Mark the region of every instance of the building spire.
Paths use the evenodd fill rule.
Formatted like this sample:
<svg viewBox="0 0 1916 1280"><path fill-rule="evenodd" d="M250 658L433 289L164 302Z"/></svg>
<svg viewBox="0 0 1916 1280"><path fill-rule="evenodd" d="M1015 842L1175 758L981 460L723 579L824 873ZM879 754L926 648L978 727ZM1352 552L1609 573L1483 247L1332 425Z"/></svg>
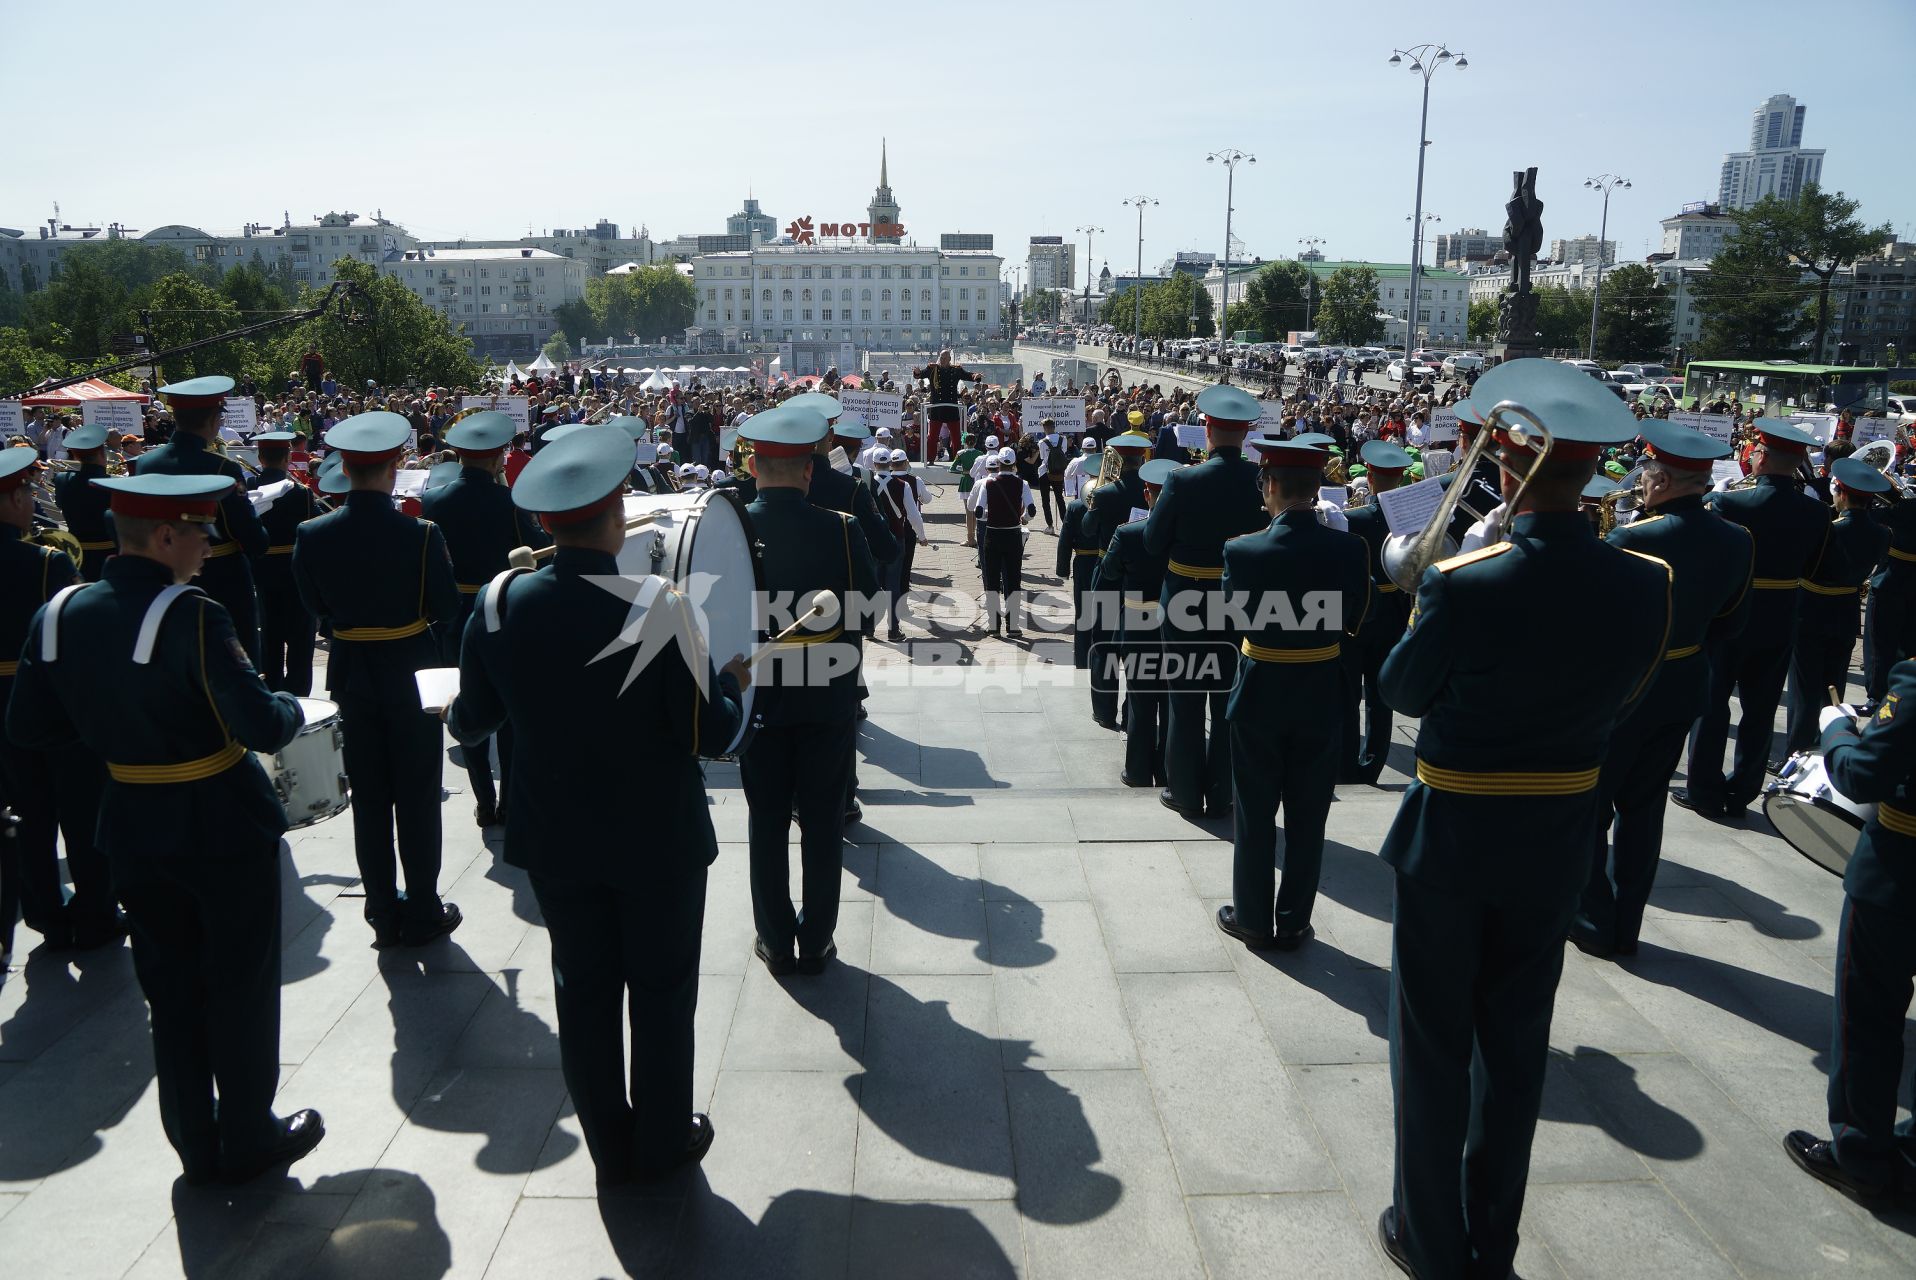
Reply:
<svg viewBox="0 0 1916 1280"><path fill-rule="evenodd" d="M888 167L886 151L886 139L881 136L881 173L879 187L884 188L889 187L888 178Z"/></svg>

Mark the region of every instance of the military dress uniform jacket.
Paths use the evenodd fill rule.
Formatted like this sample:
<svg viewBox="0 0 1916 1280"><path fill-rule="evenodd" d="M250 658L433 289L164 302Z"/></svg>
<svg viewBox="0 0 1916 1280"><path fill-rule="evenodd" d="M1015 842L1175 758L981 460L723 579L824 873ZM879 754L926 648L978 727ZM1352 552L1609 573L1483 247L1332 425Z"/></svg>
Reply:
<svg viewBox="0 0 1916 1280"><path fill-rule="evenodd" d="M1386 661L1379 678L1385 699L1400 713L1420 718L1416 773L1380 852L1400 873L1448 892L1513 908L1568 908L1588 875L1587 835L1601 768L1613 727L1650 686L1666 650L1672 615L1670 566L1599 542L1581 512L1525 513L1511 522L1508 541L1441 562L1424 573L1408 632ZM1592 599L1631 602L1598 627L1589 624Z"/></svg>
<svg viewBox="0 0 1916 1280"><path fill-rule="evenodd" d="M1159 602L1164 573L1165 558L1149 554L1144 541L1145 521L1139 520L1119 526L1097 567L1091 591L1120 599L1115 638L1125 653L1156 646L1160 642L1164 612Z"/></svg>
<svg viewBox="0 0 1916 1280"><path fill-rule="evenodd" d="M1238 448L1220 447L1203 464L1173 471L1166 479L1146 521L1144 540L1149 553L1166 557L1166 571L1161 598L1168 608L1175 594L1192 589L1217 590L1223 574L1223 547L1230 539L1267 528L1271 520L1262 503L1259 467L1243 458ZM1226 638L1221 629L1208 638ZM1199 638L1187 630L1186 638ZM1177 627L1176 615L1169 620Z"/></svg>
<svg viewBox="0 0 1916 1280"><path fill-rule="evenodd" d="M733 677L715 672L708 658L701 688L676 644L633 671L630 651L598 659L626 624L629 603L589 578L619 574L615 555L564 546L538 572L513 575L481 592L465 627L459 695L448 714L449 728L463 744L476 745L509 721L517 740L507 799L506 861L544 877L637 889L656 881L665 860L706 867L718 854L697 753L719 749L737 734L741 694ZM640 805L643 827L634 827L633 779L647 778L649 798ZM499 630L487 630L488 592L499 593Z"/></svg>
<svg viewBox="0 0 1916 1280"><path fill-rule="evenodd" d="M1641 703L1642 715L1654 707L1658 716L1688 722L1703 711L1709 688L1708 654L1713 647L1742 633L1750 615L1754 593L1749 587L1753 563L1753 545L1748 530L1713 513L1700 495L1689 495L1660 505L1651 514L1612 531L1607 540L1611 546L1657 558L1669 565L1674 576L1669 639L1652 695Z"/></svg>
<svg viewBox="0 0 1916 1280"><path fill-rule="evenodd" d="M1751 586L1755 593L1748 622L1739 641L1749 649L1786 647L1792 639L1800 581L1814 576L1827 544L1831 521L1830 509L1802 492L1800 481L1791 476L1764 475L1751 488L1710 494L1709 504L1718 515L1748 529L1755 544Z"/></svg>
<svg viewBox="0 0 1916 1280"><path fill-rule="evenodd" d="M790 612L801 611L806 598L824 588L840 600L840 622L807 644L831 643L847 631L859 637L869 632L874 616L868 611L855 615L846 607L848 594L872 601L877 593L877 570L858 520L844 512L819 506L796 488L763 488L746 510L761 548L764 589L772 601L790 601ZM849 722L855 717L859 698L859 666L855 664L823 684L801 686L781 680L760 685L754 701L754 720L769 726ZM758 680L779 671L784 658L777 656L757 669Z"/></svg>
<svg viewBox="0 0 1916 1280"><path fill-rule="evenodd" d="M1089 490L1079 539L1085 546L1106 548L1119 526L1132 520L1131 511L1146 507L1142 478L1135 468L1121 473L1117 480Z"/></svg>
<svg viewBox="0 0 1916 1280"><path fill-rule="evenodd" d="M1349 533L1363 540L1368 549L1371 583L1370 601L1356 643L1365 648L1381 645L1386 651L1402 635L1410 610L1411 599L1387 574L1383 559L1383 546L1390 532L1381 507L1374 502L1344 511Z"/></svg>
<svg viewBox="0 0 1916 1280"><path fill-rule="evenodd" d="M1240 638L1243 660L1226 710L1230 719L1300 717L1336 722L1343 687L1336 675L1344 641L1358 632L1366 617L1370 596L1369 552L1362 538L1321 525L1314 510L1289 510L1275 517L1265 530L1236 537L1224 544L1222 588L1227 597L1242 604L1251 626ZM1308 605L1322 601L1327 592L1330 606L1314 615Z"/></svg>
<svg viewBox="0 0 1916 1280"><path fill-rule="evenodd" d="M251 607L252 580L250 562L266 554L268 535L246 495L246 474L237 462L210 449L204 438L178 430L167 443L140 455L134 462L133 474L222 475L234 480L236 486L221 499L214 524L209 526L212 546L198 581L214 598L229 606L243 589L247 609Z"/></svg>
<svg viewBox="0 0 1916 1280"><path fill-rule="evenodd" d="M1887 559L1893 535L1868 509L1856 509L1840 514L1831 522L1828 543L1822 558L1811 574L1801 579L1797 624L1800 632L1834 638L1856 639L1861 629L1861 587L1876 572L1879 562Z"/></svg>
<svg viewBox="0 0 1916 1280"><path fill-rule="evenodd" d="M1877 522L1889 531L1890 541L1868 581L1872 593L1880 593L1886 588L1916 595L1916 502L1897 501L1891 503L1878 514Z"/></svg>
<svg viewBox="0 0 1916 1280"><path fill-rule="evenodd" d="M330 622L333 641L327 667L329 692L374 698L393 705L418 704L413 672L442 663L441 648L429 626L458 619L460 600L444 538L435 524L399 513L385 492L349 492L336 510L299 526L293 558L294 575L307 611Z"/></svg>
<svg viewBox="0 0 1916 1280"><path fill-rule="evenodd" d="M145 859L226 856L258 852L261 839L274 840L287 828L281 803L254 752L275 753L294 737L303 719L296 697L267 692L238 639L224 608L195 588L175 597L159 625L148 662L135 662L135 652L151 604L173 582L168 568L148 558L122 555L111 560L101 581L67 596L58 614L56 657L44 656L46 609L36 614L25 645L8 710L7 731L16 742L41 750L78 740L108 762L109 777L102 802L98 840L120 879Z"/></svg>
<svg viewBox="0 0 1916 1280"><path fill-rule="evenodd" d="M1844 890L1849 897L1907 919L1916 919L1916 661L1902 661L1891 669L1889 690L1881 705L1859 732L1849 720L1839 720L1821 734L1821 747L1830 781L1841 794L1855 802L1877 802L1878 812L1864 827L1844 874Z"/></svg>
<svg viewBox="0 0 1916 1280"><path fill-rule="evenodd" d="M465 466L456 479L421 496L422 517L438 527L450 555L458 590L463 600L462 617L483 587L508 566L508 554L517 547L542 548L551 541L535 518L514 506L509 487L496 482L488 470Z"/></svg>
<svg viewBox="0 0 1916 1280"><path fill-rule="evenodd" d="M1088 505L1084 499L1074 499L1066 505L1060 523L1057 538L1055 573L1062 580L1070 582L1075 589L1081 592L1089 586L1108 541L1102 544L1091 542Z"/></svg>
<svg viewBox="0 0 1916 1280"><path fill-rule="evenodd" d="M808 499L815 506L852 516L863 536L869 558L874 564L888 563L898 556L901 547L878 511L870 488L849 475L837 471L820 458L815 461ZM763 498L761 494L753 499L753 505Z"/></svg>
<svg viewBox="0 0 1916 1280"><path fill-rule="evenodd" d="M107 477L107 468L96 463L81 463L76 471L58 478L55 483L55 497L68 530L79 543L84 554L80 572L85 581L98 581L105 561L116 551L116 539L108 515L110 497L109 492L92 484L93 479Z"/></svg>

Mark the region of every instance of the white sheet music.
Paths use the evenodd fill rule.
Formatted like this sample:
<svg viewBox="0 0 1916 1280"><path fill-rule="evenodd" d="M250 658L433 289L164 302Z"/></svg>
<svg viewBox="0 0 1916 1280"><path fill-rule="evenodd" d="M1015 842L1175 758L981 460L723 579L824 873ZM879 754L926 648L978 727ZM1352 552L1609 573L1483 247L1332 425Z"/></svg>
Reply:
<svg viewBox="0 0 1916 1280"><path fill-rule="evenodd" d="M452 702L459 690L459 669L455 667L424 668L415 672L415 682L419 696L421 709L436 715Z"/></svg>
<svg viewBox="0 0 1916 1280"><path fill-rule="evenodd" d="M1390 533L1397 535L1413 535L1425 527L1436 510L1443 495L1443 487L1438 479L1430 478L1410 485L1377 494L1377 501L1385 516Z"/></svg>

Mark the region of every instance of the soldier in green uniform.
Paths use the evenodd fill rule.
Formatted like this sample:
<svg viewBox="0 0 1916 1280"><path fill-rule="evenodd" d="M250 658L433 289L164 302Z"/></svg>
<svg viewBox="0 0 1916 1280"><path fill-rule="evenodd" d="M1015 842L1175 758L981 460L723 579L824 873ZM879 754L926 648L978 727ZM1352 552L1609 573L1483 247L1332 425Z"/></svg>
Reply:
<svg viewBox="0 0 1916 1280"><path fill-rule="evenodd" d="M1085 510L1073 539L1074 545L1107 549L1120 526L1133 520L1132 512L1146 508L1140 469L1150 456L1151 440L1135 430L1112 437L1104 447L1116 458L1117 478L1104 486L1087 482L1084 489ZM1093 722L1112 730L1120 729L1119 681L1115 673L1092 665L1089 684ZM1110 642L1111 636L1099 619L1087 642L1093 646ZM1156 549L1151 554L1162 557L1163 549Z"/></svg>
<svg viewBox="0 0 1916 1280"><path fill-rule="evenodd" d="M1372 584L1370 598L1360 631L1344 648L1342 667L1345 684L1342 718L1340 782L1376 785L1387 760L1392 728L1392 714L1377 685L1384 660L1403 634L1410 610L1410 598L1390 579L1383 562L1383 547L1390 529L1375 495L1399 488L1412 459L1402 448L1388 441L1371 440L1360 449L1373 496L1371 503L1344 512L1350 533L1361 538L1369 548ZM1358 706L1363 705L1361 726Z"/></svg>
<svg viewBox="0 0 1916 1280"><path fill-rule="evenodd" d="M212 530L210 548L197 585L226 609L236 633L257 667L260 647L252 563L265 554L269 538L244 493L244 473L238 463L212 449L218 437L224 400L235 384L229 376L207 376L159 388L175 418L175 430L166 444L141 454L132 467L135 475L223 475L235 481L223 499Z"/></svg>
<svg viewBox="0 0 1916 1280"><path fill-rule="evenodd" d="M1137 788L1165 786L1165 680L1163 674L1163 609L1159 601L1166 561L1147 552L1143 539L1146 520L1134 520L1118 527L1098 565L1087 595L1090 619L1101 624L1109 617L1117 626L1099 628L1109 638L1093 648L1088 662L1109 663L1114 656L1122 665L1126 695L1124 702L1125 763L1119 780L1126 786ZM1165 480L1178 465L1168 459L1154 459L1143 464L1138 471L1147 508L1157 500ZM1070 534L1074 519L1084 518L1084 504L1075 499L1065 513L1061 544Z"/></svg>
<svg viewBox="0 0 1916 1280"><path fill-rule="evenodd" d="M63 591L37 613L24 646L7 713L8 737L42 751L77 740L109 763L98 834L131 930L136 974L150 1007L157 1094L162 1123L189 1182L242 1181L309 1152L325 1133L320 1116L309 1109L282 1120L272 1110L279 1069L280 893L278 844L287 823L279 801L254 752L273 753L292 740L302 720L296 698L266 691L221 605L187 583L203 566L223 499L236 486L224 475L159 474L94 480L109 491L121 548L98 583Z"/></svg>
<svg viewBox="0 0 1916 1280"><path fill-rule="evenodd" d="M487 582L508 567L508 555L517 547L543 548L551 542L539 525L515 504L513 492L501 483L505 452L515 432L515 421L504 412L484 411L459 420L446 435L446 443L459 452L458 478L440 487L430 487L421 499L422 516L440 529L450 555L460 601L450 635L462 635L474 601ZM500 785L496 788L491 761L492 738L462 745L475 801L474 820L483 828L501 822L498 799L501 790L508 794L514 747L513 724L508 718L497 731ZM608 423L629 441L630 434L615 423Z"/></svg>
<svg viewBox="0 0 1916 1280"><path fill-rule="evenodd" d="M1090 541L1090 530L1087 523L1089 507L1085 497L1071 499L1061 513L1057 538L1055 572L1060 579L1069 583L1072 595L1073 635L1073 667L1082 670L1089 668L1092 647L1097 637L1096 619L1085 610L1085 598L1110 543L1095 544Z"/></svg>
<svg viewBox="0 0 1916 1280"><path fill-rule="evenodd" d="M261 626L262 676L269 689L308 697L312 689L316 623L301 599L292 572L292 555L298 526L319 513L313 490L296 482L259 517L268 534L268 546L256 569ZM287 468L295 433L284 431L256 435L260 472L247 482L250 489L290 479Z"/></svg>
<svg viewBox="0 0 1916 1280"><path fill-rule="evenodd" d="M1864 613L1863 636L1863 668L1866 700L1871 707L1880 703L1887 689L1890 669L1898 662L1916 656L1916 501L1892 501L1880 518L1891 534L1890 544L1868 580L1869 590Z"/></svg>
<svg viewBox="0 0 1916 1280"><path fill-rule="evenodd" d="M1775 713L1782 694L1792 648L1799 581L1816 576L1829 535L1831 512L1821 501L1804 493L1799 471L1814 440L1807 432L1776 419L1764 418L1757 423L1758 443L1749 457L1758 480L1749 488L1713 494L1708 500L1715 513L1747 529L1754 543L1753 598L1749 620L1740 634L1707 651L1711 677L1706 704L1689 738L1688 787L1671 793L1678 804L1717 821L1737 821L1760 792L1769 755ZM1733 767L1727 778L1721 772L1733 692L1741 705Z"/></svg>
<svg viewBox="0 0 1916 1280"><path fill-rule="evenodd" d="M1916 660L1894 665L1883 701L1859 726L1847 708L1825 707L1820 745L1831 784L1852 801L1877 804L1876 812L1864 826L1843 876L1845 899L1839 930L1827 1107L1833 1137L1825 1140L1803 1131L1791 1131L1783 1141L1789 1156L1806 1172L1866 1203L1877 1204L1907 1189L1910 1170L1916 1163L1916 1122L1897 1119L1899 1089L1908 1081L1910 1064L1904 1052L1904 1030L1916 968L1916 714Z"/></svg>
<svg viewBox="0 0 1916 1280"><path fill-rule="evenodd" d="M1835 702L1844 702L1851 656L1861 629L1860 589L1890 550L1892 532L1877 521L1873 509L1877 501L1887 501L1893 484L1881 471L1858 459L1844 458L1831 465L1829 478L1835 515L1831 525L1827 549L1814 573L1800 581L1795 634L1786 702L1785 752L1812 751L1817 740L1816 722L1820 708L1829 704L1829 690L1835 690Z"/></svg>
<svg viewBox="0 0 1916 1280"><path fill-rule="evenodd" d="M1225 542L1269 525L1257 466L1243 457L1244 436L1261 415L1259 402L1239 388L1220 385L1201 392L1196 403L1205 420L1209 456L1202 464L1172 473L1149 514L1144 541L1150 554L1168 557L1161 597L1167 612L1166 653L1179 655L1187 665L1169 690L1166 764L1170 784L1160 795L1161 803L1188 817L1222 817L1232 812L1230 742L1226 706L1236 675L1238 652L1218 612ZM1096 498L1092 512L1098 517L1104 499Z"/></svg>
<svg viewBox="0 0 1916 1280"><path fill-rule="evenodd" d="M1457 545L1462 546L1471 526L1481 517L1486 517L1502 502L1500 470L1487 450L1469 476L1457 476L1451 483L1464 483L1467 487L1448 528L1448 533ZM1483 422L1483 409L1495 406L1482 400L1464 399L1450 406L1458 421L1459 439L1456 445L1459 459L1467 452Z"/></svg>
<svg viewBox="0 0 1916 1280"><path fill-rule="evenodd" d="M737 655L716 673L703 651L672 641L639 668L604 654L630 622L627 600L594 580L617 577L625 533L621 492L631 467L630 435L611 425L593 426L552 441L523 469L509 495L519 513L537 513L559 545L543 569L524 575L502 566L473 600L464 631L459 694L446 713L453 734L472 751L511 722L522 753L539 764L507 774L505 859L527 872L550 935L563 1073L602 1187L657 1176L702 1158L715 1136L709 1117L693 1112L694 1022L707 869L718 853L699 762L701 746L730 741L740 724L739 694L751 678ZM642 623L695 638L689 603L667 587ZM641 828L632 824L631 784L643 775L655 794ZM483 422L464 444L483 446L495 430ZM628 1017L633 1054L626 1060L624 1038Z"/></svg>
<svg viewBox="0 0 1916 1280"><path fill-rule="evenodd" d="M817 488L815 471L829 469L815 451L828 429L822 417L810 409L783 407L754 415L739 430L754 447L751 463L759 494L747 509L762 549L763 588L773 605L800 612L813 592L830 590L840 605L838 618L781 646L757 675L761 685L754 711L757 732L742 754L740 774L749 809L752 902L756 932L755 953L773 975L820 972L834 954L847 796L852 774L859 685L860 648L843 634L868 632L876 613L877 571L857 519L806 499ZM795 912L789 894L789 828L795 812L800 828L803 909Z"/></svg>
<svg viewBox="0 0 1916 1280"><path fill-rule="evenodd" d="M1326 454L1322 448L1267 437L1257 443L1264 502L1272 521L1266 529L1232 538L1223 545L1222 593L1242 607L1249 621L1227 710L1234 805L1234 901L1218 909L1217 927L1252 950L1294 949L1315 934L1310 922L1320 877L1325 830L1341 758L1342 685L1336 674L1347 638L1358 635L1368 609L1371 578L1368 547L1360 537L1323 526L1316 510ZM1281 885L1276 882L1276 832L1279 807L1283 809L1284 869Z"/></svg>
<svg viewBox="0 0 1916 1280"><path fill-rule="evenodd" d="M82 426L67 434L64 444L67 451L77 464L75 469L58 477L54 485L56 501L67 529L78 542L83 555L79 568L81 578L88 582L98 581L106 559L114 553L115 541L107 518L108 500L106 492L93 486L90 481L108 475L105 452L106 432L104 427L96 424Z"/></svg>
<svg viewBox="0 0 1916 1280"><path fill-rule="evenodd" d="M412 429L406 418L391 412L372 412L352 417L328 430L325 442L343 458L339 472L351 487L338 509L298 527L293 562L295 581L309 611L331 624L327 687L343 718L345 769L352 782L355 851L365 891L365 917L375 932L375 946L423 945L454 930L462 919L456 905L440 902L437 883L441 857L442 732L439 718L420 709L414 673L441 664L441 649L432 624L450 625L459 616L460 600L444 538L435 524L397 512L391 498L398 460ZM400 893L394 855L395 826L406 890Z"/></svg>
<svg viewBox="0 0 1916 1280"><path fill-rule="evenodd" d="M1481 378L1477 400L1521 403L1553 432L1555 444L1505 526L1510 540L1441 562L1423 574L1408 631L1382 668L1381 690L1397 712L1420 718L1416 773L1380 852L1395 871L1390 1048L1396 1119L1394 1204L1379 1219L1380 1242L1396 1265L1416 1276L1506 1276L1516 1252L1531 1142L1542 1098L1550 1021L1568 924L1589 867L1588 847L1601 765L1614 724L1648 688L1664 652L1670 621L1668 565L1603 544L1577 506L1604 447L1634 439L1638 423L1620 401L1586 375L1553 361L1511 360ZM1535 456L1525 444L1505 435L1502 454L1522 474ZM1591 600L1630 600L1601 627L1591 626ZM1504 498L1514 501L1517 484L1505 476Z"/></svg>
<svg viewBox="0 0 1916 1280"><path fill-rule="evenodd" d="M15 837L0 840L0 878L8 887L0 913L0 951L10 951L16 911L24 907L25 922L54 948L92 948L116 941L126 933L111 888L108 865L95 840L105 767L94 748L71 741L44 747L0 739L0 781L18 820ZM44 470L32 448L0 448L0 656L0 706L12 689L31 621L41 606L76 582L75 566L64 552L26 540L34 520L34 478ZM60 867L60 842L63 836L74 889L72 900L66 898Z"/></svg>
<svg viewBox="0 0 1916 1280"><path fill-rule="evenodd" d="M1642 918L1658 867L1669 781L1681 757L1685 739L1707 696L1709 671L1705 653L1734 637L1744 627L1751 605L1752 544L1746 530L1715 515L1704 503L1714 461L1731 453L1729 444L1661 420L1647 419L1639 424L1648 450L1643 467L1643 517L1610 533L1610 545L1664 561L1673 572L1671 629L1657 678L1635 709L1616 726L1600 777L1591 863L1569 939L1583 951L1599 958L1636 953Z"/></svg>

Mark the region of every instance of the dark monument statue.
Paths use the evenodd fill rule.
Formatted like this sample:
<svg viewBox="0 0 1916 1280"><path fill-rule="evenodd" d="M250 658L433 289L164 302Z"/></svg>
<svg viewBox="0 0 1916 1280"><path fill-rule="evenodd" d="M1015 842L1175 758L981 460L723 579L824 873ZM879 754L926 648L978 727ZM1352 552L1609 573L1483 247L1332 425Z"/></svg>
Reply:
<svg viewBox="0 0 1916 1280"><path fill-rule="evenodd" d="M1511 283L1500 293L1498 339L1492 351L1503 359L1531 357L1538 355L1536 317L1538 302L1531 285L1531 271L1534 258L1543 246L1542 203L1535 191L1536 167L1513 173L1513 191L1506 205L1505 246L1510 258Z"/></svg>

